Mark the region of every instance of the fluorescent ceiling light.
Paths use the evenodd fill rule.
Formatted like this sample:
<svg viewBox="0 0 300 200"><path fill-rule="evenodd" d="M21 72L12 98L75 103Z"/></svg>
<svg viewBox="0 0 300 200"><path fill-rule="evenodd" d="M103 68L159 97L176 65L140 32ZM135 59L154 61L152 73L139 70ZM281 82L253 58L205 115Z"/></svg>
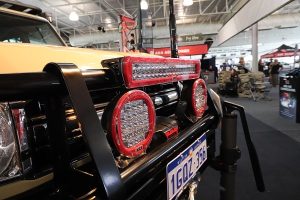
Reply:
<svg viewBox="0 0 300 200"><path fill-rule="evenodd" d="M112 21L112 19L108 17L105 19L105 23L111 23Z"/></svg>
<svg viewBox="0 0 300 200"><path fill-rule="evenodd" d="M140 2L140 6L142 10L147 10L148 8L148 2L145 0L141 0Z"/></svg>
<svg viewBox="0 0 300 200"><path fill-rule="evenodd" d="M78 14L74 11L72 11L69 16L69 20L74 21L78 21L79 19L79 18Z"/></svg>
<svg viewBox="0 0 300 200"><path fill-rule="evenodd" d="M193 4L193 0L183 0L183 6L187 6L185 7L190 6Z"/></svg>

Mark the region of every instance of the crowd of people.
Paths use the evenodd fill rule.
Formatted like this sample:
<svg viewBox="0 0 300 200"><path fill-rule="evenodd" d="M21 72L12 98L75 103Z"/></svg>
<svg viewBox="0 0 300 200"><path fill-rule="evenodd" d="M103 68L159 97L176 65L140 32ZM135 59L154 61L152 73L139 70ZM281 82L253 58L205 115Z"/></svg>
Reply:
<svg viewBox="0 0 300 200"><path fill-rule="evenodd" d="M279 73L283 68L283 67L278 60L279 59L274 59L274 61L271 57L270 61L265 63L264 63L261 58L258 63L258 71L263 72L265 76L265 77L269 77L270 82L274 88L275 87L279 84ZM230 68L231 73L232 71L233 76L236 76L237 72L242 70L245 72L243 73L248 73L249 71L250 70L245 67L245 62L243 57L241 57L238 64L235 68L232 66L228 65L225 63L221 66L221 70L225 71L229 66Z"/></svg>
<svg viewBox="0 0 300 200"><path fill-rule="evenodd" d="M258 62L258 71L263 72L265 76L265 77L269 77L269 80L273 87L276 87L279 83L279 73L283 68L282 64L277 60L279 59L274 59L273 61L272 57L268 62L264 62L261 58ZM238 74L242 72L243 73L247 73L251 71L246 67L244 58L240 56L239 62L238 64L232 65L231 65L227 63L223 63L220 67L220 71L230 71L232 76L232 81L237 82L238 82ZM215 77L217 80L218 76L218 69L215 67L211 66L210 71L214 71L215 73Z"/></svg>

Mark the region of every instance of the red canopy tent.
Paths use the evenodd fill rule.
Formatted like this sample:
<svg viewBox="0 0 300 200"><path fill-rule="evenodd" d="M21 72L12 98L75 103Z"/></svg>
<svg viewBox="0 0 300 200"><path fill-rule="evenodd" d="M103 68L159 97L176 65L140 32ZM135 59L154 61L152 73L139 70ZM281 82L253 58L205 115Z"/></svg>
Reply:
<svg viewBox="0 0 300 200"><path fill-rule="evenodd" d="M272 58L285 57L289 57L297 55L300 55L300 50L296 51L295 48L291 47L287 45L284 44L282 45L276 49L269 53L262 55L261 58Z"/></svg>

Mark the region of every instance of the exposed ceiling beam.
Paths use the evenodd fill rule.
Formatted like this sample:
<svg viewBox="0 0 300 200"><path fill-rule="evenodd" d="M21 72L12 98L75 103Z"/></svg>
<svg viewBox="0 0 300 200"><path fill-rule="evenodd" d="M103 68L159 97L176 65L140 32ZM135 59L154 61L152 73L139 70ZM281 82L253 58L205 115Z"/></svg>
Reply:
<svg viewBox="0 0 300 200"><path fill-rule="evenodd" d="M125 6L125 1L123 0L123 4L121 4L119 0L117 0L118 5L120 6L120 10L123 12L129 17L133 18L133 17L130 13L125 10L126 9Z"/></svg>
<svg viewBox="0 0 300 200"><path fill-rule="evenodd" d="M51 9L55 10L64 16L64 17L68 18L68 16L64 11L59 8L53 8ZM50 4L47 0L41 0L42 3L46 5L44 6L51 6L51 2ZM81 23L86 26L89 26L89 24L88 24L82 20L80 20L77 22Z"/></svg>
<svg viewBox="0 0 300 200"><path fill-rule="evenodd" d="M166 18L167 16L167 5L166 0L163 0L163 17Z"/></svg>
<svg viewBox="0 0 300 200"><path fill-rule="evenodd" d="M156 15L163 7L163 5L162 5L158 7L152 15L152 18L156 16Z"/></svg>
<svg viewBox="0 0 300 200"><path fill-rule="evenodd" d="M85 1L71 3L61 4L55 5L51 5L51 7L57 7L55 8L60 7L68 6L72 5L70 4L75 5L90 4L96 2L96 0L89 0Z"/></svg>
<svg viewBox="0 0 300 200"><path fill-rule="evenodd" d="M209 4L207 7L206 5L206 7L202 12L201 14L205 13L208 9L208 8L212 7L210 6L216 2L216 0L212 0Z"/></svg>
<svg viewBox="0 0 300 200"><path fill-rule="evenodd" d="M239 0L235 1L233 0L233 2L229 5L231 5L229 9L231 12L231 14L225 15L224 15L219 19L222 23L226 23L230 18L244 6L249 0Z"/></svg>

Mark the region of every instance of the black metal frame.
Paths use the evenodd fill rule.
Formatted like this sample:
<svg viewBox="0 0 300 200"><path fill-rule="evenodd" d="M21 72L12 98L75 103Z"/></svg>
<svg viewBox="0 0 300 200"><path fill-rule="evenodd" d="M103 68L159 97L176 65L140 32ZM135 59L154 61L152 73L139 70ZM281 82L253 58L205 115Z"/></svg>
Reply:
<svg viewBox="0 0 300 200"><path fill-rule="evenodd" d="M261 169L257 153L254 145L251 138L246 118L245 112L243 107L239 105L225 101L223 103L223 107L224 115L222 120L221 139L220 155L211 163L213 167L221 172L220 183L220 200L235 200L235 178L237 167L237 161L240 157L241 153L237 145L237 116L233 111L238 111L241 119L242 125L247 146L256 183L257 189L261 192L265 192L265 186Z"/></svg>
<svg viewBox="0 0 300 200"><path fill-rule="evenodd" d="M121 199L123 196L123 185L120 174L117 167L105 134L96 112L89 92L79 68L73 64L63 64L49 63L44 69L45 72L51 73L59 77L64 84L68 92L84 138L88 145L91 156L97 169L98 175L102 178L100 178L97 186L104 189L108 199ZM58 165L54 165L54 174L60 179L64 179L68 168L68 162L62 160L64 157L65 152L59 151L62 156L55 156L57 160ZM58 149L64 148L63 139L59 134L64 134L65 125L61 122L63 124L51 123L50 131L51 129L59 129L54 138L58 138L55 145L62 143ZM54 110L49 114L61 118L60 115L65 113ZM62 107L58 98L58 107ZM50 109L51 105L49 105Z"/></svg>
<svg viewBox="0 0 300 200"><path fill-rule="evenodd" d="M225 112L230 113L234 111L238 111L240 116L246 142L253 171L257 187L257 188L260 192L264 192L265 190L265 186L258 156L254 145L251 139L251 137L247 121L245 112L243 107L239 105L225 101L224 104L225 108Z"/></svg>

